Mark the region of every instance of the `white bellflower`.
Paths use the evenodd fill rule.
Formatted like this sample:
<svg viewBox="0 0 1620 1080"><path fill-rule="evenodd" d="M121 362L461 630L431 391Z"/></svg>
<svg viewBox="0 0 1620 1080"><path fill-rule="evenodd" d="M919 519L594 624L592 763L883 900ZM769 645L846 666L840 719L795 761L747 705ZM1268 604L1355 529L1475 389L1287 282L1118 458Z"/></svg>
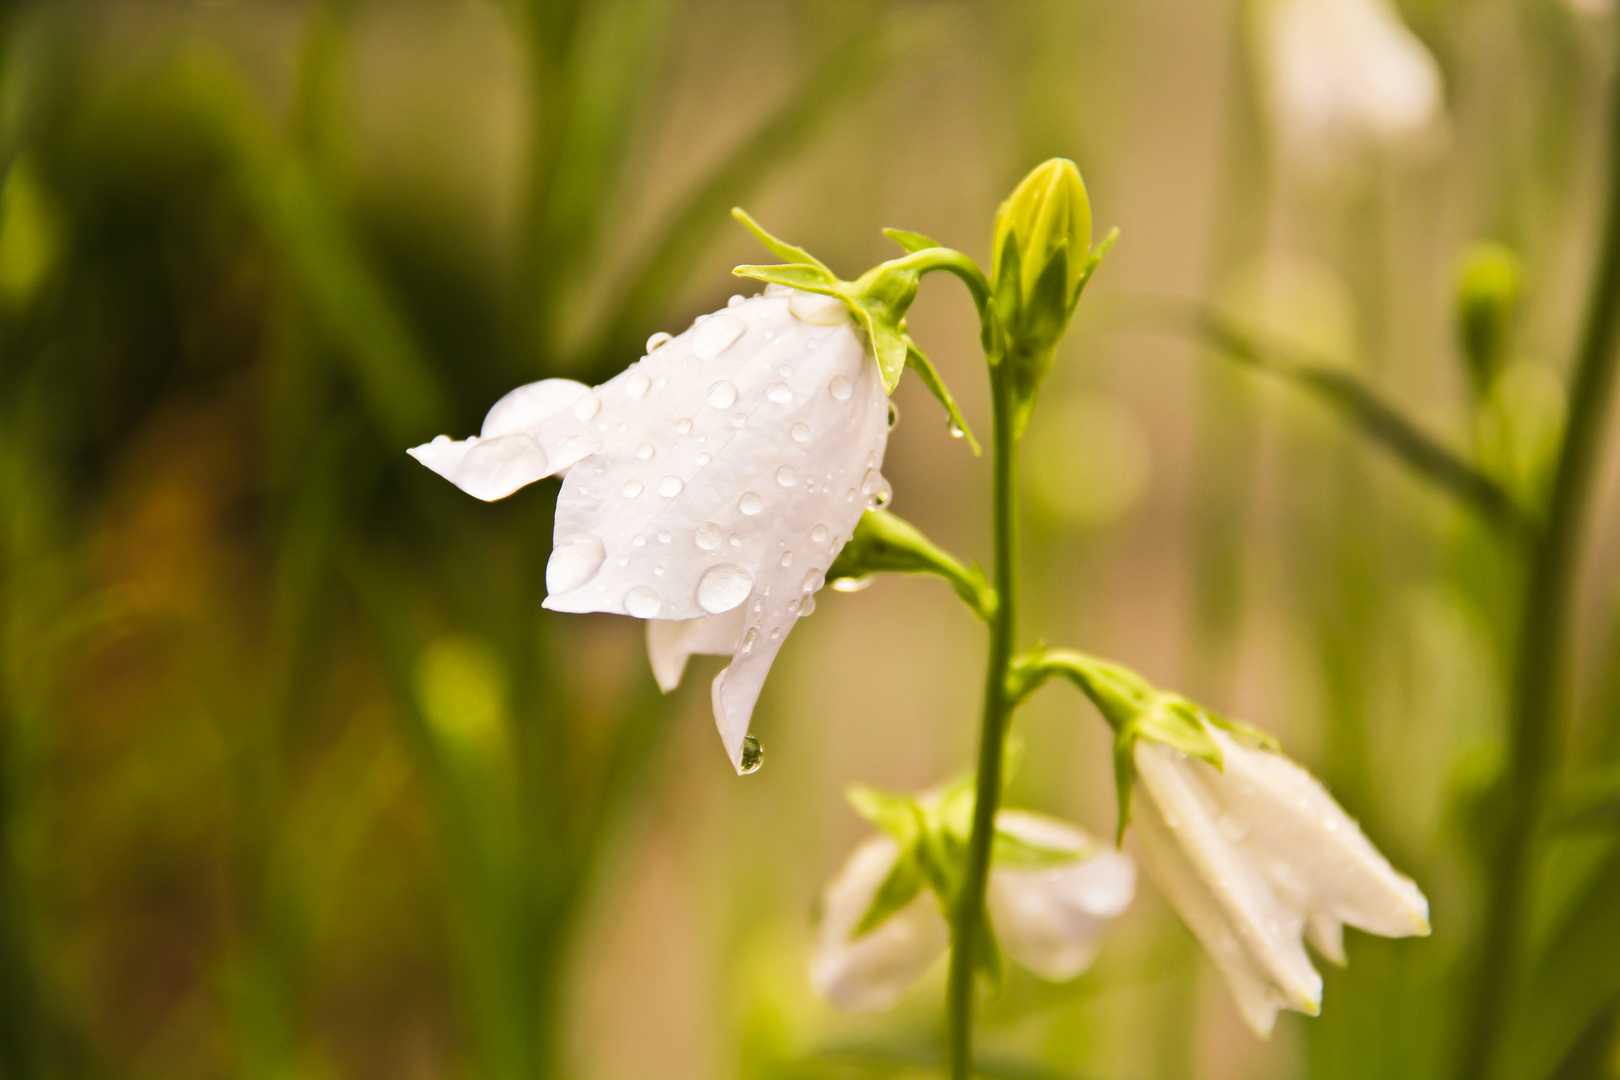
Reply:
<svg viewBox="0 0 1620 1080"><path fill-rule="evenodd" d="M1023 811L1003 810L996 814L997 833L1042 851L1072 853L1073 860L1045 866L993 865L985 897L996 942L1007 955L1038 976L1054 982L1073 979L1092 964L1110 920L1124 911L1134 897L1135 867L1129 856L1096 844L1085 832L1055 819ZM947 950L950 929L936 894L925 887L905 905L862 934L857 932L901 856L901 847L892 837L881 835L864 840L825 888L811 972L812 987L833 1005L849 1013L885 1010Z"/></svg>
<svg viewBox="0 0 1620 1080"><path fill-rule="evenodd" d="M666 692L677 684L690 654L730 655L733 661L712 683L714 713L726 751L740 772L758 763L744 748L751 715L772 661L798 618L810 613L827 569L868 507L887 503L890 490L880 471L890 420L885 384L876 363L840 299L774 286L750 300L737 297L678 336L654 335L645 357L599 387L553 378L517 388L493 405L478 436L455 442L444 436L408 452L476 498L496 500L549 475L562 474L544 607L557 611L622 613L648 621L647 644L655 677Z"/></svg>
<svg viewBox="0 0 1620 1080"><path fill-rule="evenodd" d="M1206 949L1232 989L1247 1022L1261 1036L1269 1035L1280 1007L1315 1015L1320 1010L1322 981L1305 952L1304 940L1334 963L1344 963L1343 926L1347 924L1387 938L1429 934L1428 903L1416 884L1396 871L1316 779L1282 754L1251 746L1210 724L1204 728L1219 750L1222 768L1147 737L1136 741L1133 756L1137 783L1132 823L1145 866L1174 908Z"/></svg>

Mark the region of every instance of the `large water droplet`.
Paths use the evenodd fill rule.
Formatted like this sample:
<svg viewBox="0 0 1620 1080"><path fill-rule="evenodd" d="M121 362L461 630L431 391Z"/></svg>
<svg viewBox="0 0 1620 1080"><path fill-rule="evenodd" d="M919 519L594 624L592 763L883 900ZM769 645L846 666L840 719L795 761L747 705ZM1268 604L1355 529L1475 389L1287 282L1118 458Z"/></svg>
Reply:
<svg viewBox="0 0 1620 1080"><path fill-rule="evenodd" d="M732 382L721 380L716 382L711 386L707 400L710 407L717 409L728 409L737 401L738 392L736 387Z"/></svg>
<svg viewBox="0 0 1620 1080"><path fill-rule="evenodd" d="M645 460L650 459L654 453L654 448L651 444L643 443L636 448L635 455L638 459Z"/></svg>
<svg viewBox="0 0 1620 1080"><path fill-rule="evenodd" d="M826 541L831 533L825 524L817 524L811 531L810 536L813 542L818 543L822 543Z"/></svg>
<svg viewBox="0 0 1620 1080"><path fill-rule="evenodd" d="M656 490L660 496L671 498L679 494L684 486L683 482L679 477L672 475L666 475L658 481Z"/></svg>
<svg viewBox="0 0 1620 1080"><path fill-rule="evenodd" d="M823 571L818 568L813 568L805 574L802 584L802 592L812 593L820 589L824 583Z"/></svg>
<svg viewBox="0 0 1620 1080"><path fill-rule="evenodd" d="M698 526L695 533L695 542L700 549L707 551L717 550L723 542L723 536L721 528L715 523L706 521Z"/></svg>
<svg viewBox="0 0 1620 1080"><path fill-rule="evenodd" d="M662 602L656 591L647 586L638 586L631 589L624 597L623 604L626 612L631 616L644 619L655 618L661 610Z"/></svg>
<svg viewBox="0 0 1620 1080"><path fill-rule="evenodd" d="M798 477L796 470L791 465L783 465L777 470L776 477L777 482L782 486L787 487L792 487L797 483Z"/></svg>
<svg viewBox="0 0 1620 1080"><path fill-rule="evenodd" d="M713 359L730 347L745 331L745 324L739 319L731 315L717 314L706 320L692 331L692 354L702 360Z"/></svg>
<svg viewBox="0 0 1620 1080"><path fill-rule="evenodd" d="M547 563L546 582L548 593L557 594L569 591L587 582L596 574L605 558L605 549L600 539L589 534L567 538L556 545Z"/></svg>
<svg viewBox="0 0 1620 1080"><path fill-rule="evenodd" d="M739 509L743 514L751 516L760 513L763 507L763 499L757 492L747 491L741 497L739 501Z"/></svg>
<svg viewBox="0 0 1620 1080"><path fill-rule="evenodd" d="M836 400L842 401L850 398L853 390L853 385L850 379L842 375L837 375L830 380L828 386L830 395Z"/></svg>
<svg viewBox="0 0 1620 1080"><path fill-rule="evenodd" d="M632 399L639 399L645 396L651 385L651 380L645 372L635 370L625 380L625 393Z"/></svg>
<svg viewBox="0 0 1620 1080"><path fill-rule="evenodd" d="M947 418L947 429L950 437L954 439L962 439L965 435L965 431L957 422L954 418Z"/></svg>
<svg viewBox="0 0 1620 1080"><path fill-rule="evenodd" d="M897 406L892 399L888 402L888 412L887 427L891 430L895 427L898 422L899 415Z"/></svg>
<svg viewBox="0 0 1620 1080"><path fill-rule="evenodd" d="M696 597L699 607L711 614L719 614L734 608L746 599L753 586L753 575L745 568L732 564L720 564L705 571L698 583Z"/></svg>
<svg viewBox="0 0 1620 1080"><path fill-rule="evenodd" d="M734 294L728 298L727 306L733 308L737 307L743 304L746 298L740 294Z"/></svg>
<svg viewBox="0 0 1620 1080"><path fill-rule="evenodd" d="M811 433L808 425L801 422L794 424L790 431L792 437L796 442L804 443L809 441Z"/></svg>
<svg viewBox="0 0 1620 1080"><path fill-rule="evenodd" d="M816 601L814 595L808 595L803 598L799 612L800 618L812 615L816 608Z"/></svg>
<svg viewBox="0 0 1620 1080"><path fill-rule="evenodd" d="M651 335L646 342L646 353L650 355L658 349L667 344L672 340L672 335L666 332L658 332Z"/></svg>
<svg viewBox="0 0 1620 1080"><path fill-rule="evenodd" d="M762 765L764 756L763 748L758 739L750 734L744 737L740 759L739 772L744 775L751 774L758 771Z"/></svg>
<svg viewBox="0 0 1620 1080"><path fill-rule="evenodd" d="M643 483L633 479L626 482L622 489L622 496L627 499L635 499L643 492Z"/></svg>
<svg viewBox="0 0 1620 1080"><path fill-rule="evenodd" d="M793 395L792 388L785 382L779 381L773 383L767 388L766 395L770 401L781 404L791 402Z"/></svg>
<svg viewBox="0 0 1620 1080"><path fill-rule="evenodd" d="M588 392L579 397L572 406L572 410L576 418L582 422L588 421L594 417L600 409L601 401L594 393Z"/></svg>

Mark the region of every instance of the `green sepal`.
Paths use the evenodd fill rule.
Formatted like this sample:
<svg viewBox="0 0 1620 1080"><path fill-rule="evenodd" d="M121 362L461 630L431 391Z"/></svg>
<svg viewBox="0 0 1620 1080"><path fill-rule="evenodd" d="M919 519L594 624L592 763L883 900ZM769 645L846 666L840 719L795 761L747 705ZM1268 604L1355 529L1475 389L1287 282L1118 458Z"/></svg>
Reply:
<svg viewBox="0 0 1620 1080"><path fill-rule="evenodd" d="M916 801L907 796L886 792L865 785L855 784L846 789L845 798L861 817L903 845L911 844L920 832L919 809Z"/></svg>
<svg viewBox="0 0 1620 1080"><path fill-rule="evenodd" d="M1014 836L997 828L993 840L992 865L1015 869L1047 869L1070 864L1088 857L1093 853L1087 849L1077 850L1039 846Z"/></svg>
<svg viewBox="0 0 1620 1080"><path fill-rule="evenodd" d="M875 894L871 905L851 934L852 939L861 937L910 904L928 882L915 843L902 849L892 869Z"/></svg>
<svg viewBox="0 0 1620 1080"><path fill-rule="evenodd" d="M1091 249L1087 257L1080 277L1074 288L1070 303L1071 307L1077 304L1090 280L1102 261L1119 237L1121 231L1115 226L1100 242Z"/></svg>
<svg viewBox="0 0 1620 1080"><path fill-rule="evenodd" d="M884 228L882 232L909 254L929 248L942 247L938 242L925 235L907 230L891 228Z"/></svg>
<svg viewBox="0 0 1620 1080"><path fill-rule="evenodd" d="M927 387L946 409L950 421L954 428L962 433L975 457L982 454L980 446L959 409L954 398L931 362L907 335L908 350L907 363L919 376Z"/></svg>
<svg viewBox="0 0 1620 1080"><path fill-rule="evenodd" d="M809 292L840 297L839 281L826 270L813 266L798 264L784 265L742 265L734 267L733 274L774 283Z"/></svg>
<svg viewBox="0 0 1620 1080"><path fill-rule="evenodd" d="M745 226L768 250L790 263L809 264L825 272L830 279L837 280L828 267L804 249L775 237L758 224L746 211L739 207L733 207L731 213L734 219Z"/></svg>
<svg viewBox="0 0 1620 1080"><path fill-rule="evenodd" d="M966 566L929 540L914 526L888 511L868 510L859 520L853 534L827 572L827 581L859 580L877 572L923 573L938 576L949 582L956 593L980 618L989 621L996 608L996 593L978 564Z"/></svg>

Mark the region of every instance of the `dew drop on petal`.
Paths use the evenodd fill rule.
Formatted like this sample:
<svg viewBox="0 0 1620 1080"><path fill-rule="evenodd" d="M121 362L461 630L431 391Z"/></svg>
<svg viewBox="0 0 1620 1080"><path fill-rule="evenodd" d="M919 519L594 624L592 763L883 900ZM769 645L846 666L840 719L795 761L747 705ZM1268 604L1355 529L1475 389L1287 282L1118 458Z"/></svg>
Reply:
<svg viewBox="0 0 1620 1080"><path fill-rule="evenodd" d="M816 605L816 601L814 595L808 595L803 598L799 613L801 618L811 615L815 611Z"/></svg>
<svg viewBox="0 0 1620 1080"><path fill-rule="evenodd" d="M589 392L582 395L574 402L572 410L576 418L582 422L592 419L600 409L602 401L593 393Z"/></svg>
<svg viewBox="0 0 1620 1080"><path fill-rule="evenodd" d="M785 551L781 558L781 565L784 567L788 567L792 565L793 559L793 551Z"/></svg>
<svg viewBox="0 0 1620 1080"><path fill-rule="evenodd" d="M692 421L688 418L679 418L676 423L677 434L686 435L692 430Z"/></svg>
<svg viewBox="0 0 1620 1080"><path fill-rule="evenodd" d="M739 652L743 655L751 653L754 646L757 642L759 637L759 632L757 628L751 627L745 632L740 644Z"/></svg>
<svg viewBox="0 0 1620 1080"><path fill-rule="evenodd" d="M695 534L695 542L700 549L707 551L713 551L719 548L723 540L722 531L718 525L712 522L705 521L697 527Z"/></svg>
<svg viewBox="0 0 1620 1080"><path fill-rule="evenodd" d="M635 371L626 378L625 385L625 392L632 399L639 399L645 396L651 385L651 380L645 372Z"/></svg>
<svg viewBox="0 0 1620 1080"><path fill-rule="evenodd" d="M656 591L647 586L636 586L626 593L623 603L626 612L635 618L650 619L656 617L662 608L662 601Z"/></svg>
<svg viewBox="0 0 1620 1080"><path fill-rule="evenodd" d="M645 545L646 541L645 537L637 535L639 536L634 537L631 542L633 547L641 547Z"/></svg>
<svg viewBox="0 0 1620 1080"><path fill-rule="evenodd" d="M660 496L671 498L679 494L684 486L683 482L679 477L672 475L666 475L658 481L656 490Z"/></svg>
<svg viewBox="0 0 1620 1080"><path fill-rule="evenodd" d="M863 479L861 493L866 499L868 509L881 509L892 500L892 487L876 468L869 468Z"/></svg>
<svg viewBox="0 0 1620 1080"><path fill-rule="evenodd" d="M762 766L764 755L763 748L758 739L751 734L744 737L740 759L739 772L745 776L757 772Z"/></svg>
<svg viewBox="0 0 1620 1080"><path fill-rule="evenodd" d="M783 297L790 296L794 290L790 287L776 282L766 283L762 294L767 297Z"/></svg>
<svg viewBox="0 0 1620 1080"><path fill-rule="evenodd" d="M837 375L830 380L828 386L830 395L836 400L842 401L849 399L853 391L853 385L848 377L841 375Z"/></svg>
<svg viewBox="0 0 1620 1080"><path fill-rule="evenodd" d="M634 499L638 497L644 489L642 483L636 480L629 480L624 485L622 489L622 496L627 499Z"/></svg>
<svg viewBox="0 0 1620 1080"><path fill-rule="evenodd" d="M708 465L712 459L711 455L705 452L697 455L696 460L697 464L701 467Z"/></svg>
<svg viewBox="0 0 1620 1080"><path fill-rule="evenodd" d="M720 564L705 571L697 584L696 597L699 607L711 614L719 614L735 608L746 599L753 586L753 575L745 568L732 564Z"/></svg>
<svg viewBox="0 0 1620 1080"><path fill-rule="evenodd" d="M813 337L806 340L805 349L813 351L819 347L819 340Z"/></svg>
<svg viewBox="0 0 1620 1080"><path fill-rule="evenodd" d="M759 514L763 507L763 499L757 492L747 491L741 497L739 501L739 510L744 514L750 516Z"/></svg>
<svg viewBox="0 0 1620 1080"><path fill-rule="evenodd" d="M672 335L666 332L656 332L647 339L646 346L646 352L650 355L658 349L667 344L672 340Z"/></svg>
<svg viewBox="0 0 1620 1080"><path fill-rule="evenodd" d="M770 401L781 404L791 402L793 395L792 388L785 382L779 381L773 383L767 388L766 395Z"/></svg>
<svg viewBox="0 0 1620 1080"><path fill-rule="evenodd" d="M635 455L638 459L645 460L650 459L654 453L654 448L651 444L643 443L636 448Z"/></svg>
<svg viewBox="0 0 1620 1080"><path fill-rule="evenodd" d="M798 442L803 443L809 441L811 432L808 426L801 422L793 425L790 432L793 439Z"/></svg>
<svg viewBox="0 0 1620 1080"><path fill-rule="evenodd" d="M777 470L776 477L777 481L781 486L788 487L792 487L797 483L798 477L796 470L791 465L783 465Z"/></svg>
<svg viewBox="0 0 1620 1080"><path fill-rule="evenodd" d="M805 574L802 584L802 591L806 593L812 593L820 589L824 583L823 571L818 568L813 568Z"/></svg>
<svg viewBox="0 0 1620 1080"><path fill-rule="evenodd" d="M741 546L741 537L737 534L733 533L729 538L728 542L732 547L737 548Z"/></svg>
<svg viewBox="0 0 1620 1080"><path fill-rule="evenodd" d="M727 409L736 403L738 394L736 386L732 382L721 380L716 382L711 386L707 400L710 407L717 409Z"/></svg>
<svg viewBox="0 0 1620 1080"><path fill-rule="evenodd" d="M667 531L659 531L657 538L660 543L669 544L672 539L672 534Z"/></svg>
<svg viewBox="0 0 1620 1080"><path fill-rule="evenodd" d="M708 360L717 357L733 344L745 332L745 325L741 320L729 315L718 314L706 320L692 332L692 351L694 356L701 360Z"/></svg>
<svg viewBox="0 0 1620 1080"><path fill-rule="evenodd" d="M828 539L830 532L826 525L817 523L811 531L810 536L813 542L818 543L823 543Z"/></svg>
<svg viewBox="0 0 1620 1080"><path fill-rule="evenodd" d="M783 635L780 627L778 627L773 629L770 635L771 640L780 640Z"/></svg>
<svg viewBox="0 0 1620 1080"><path fill-rule="evenodd" d="M605 549L600 539L589 534L568 538L556 545L547 563L546 580L548 593L557 594L569 591L589 581L596 574L605 558Z"/></svg>
<svg viewBox="0 0 1620 1080"><path fill-rule="evenodd" d="M740 294L734 294L728 298L727 306L732 308L739 306L744 303L746 298Z"/></svg>

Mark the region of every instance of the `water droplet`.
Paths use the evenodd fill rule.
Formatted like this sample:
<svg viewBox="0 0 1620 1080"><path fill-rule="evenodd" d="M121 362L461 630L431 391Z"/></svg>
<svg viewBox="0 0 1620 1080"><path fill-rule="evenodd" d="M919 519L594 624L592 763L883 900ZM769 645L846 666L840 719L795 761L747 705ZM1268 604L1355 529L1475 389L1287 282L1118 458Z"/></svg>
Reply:
<svg viewBox="0 0 1620 1080"><path fill-rule="evenodd" d="M763 748L757 738L750 734L744 737L740 758L739 771L742 775L748 775L756 772L761 768L764 757Z"/></svg>
<svg viewBox="0 0 1620 1080"><path fill-rule="evenodd" d="M764 329L762 332L762 338L768 341L773 339L775 335L773 331L769 329Z"/></svg>
<svg viewBox="0 0 1620 1080"><path fill-rule="evenodd" d="M810 438L811 433L808 425L801 423L796 423L791 429L791 435L794 440L801 443L807 442Z"/></svg>
<svg viewBox="0 0 1620 1080"><path fill-rule="evenodd" d="M711 386L707 400L710 407L717 409L727 409L736 403L738 394L736 386L727 380L721 380L716 382Z"/></svg>
<svg viewBox="0 0 1620 1080"><path fill-rule="evenodd" d="M788 603L787 610L791 613L797 613L801 603L799 599L794 599Z"/></svg>
<svg viewBox="0 0 1620 1080"><path fill-rule="evenodd" d="M771 640L780 640L783 635L782 629L779 627L773 629L770 635Z"/></svg>
<svg viewBox="0 0 1620 1080"><path fill-rule="evenodd" d="M723 540L721 528L715 523L707 521L699 525L695 533L695 542L700 549L707 551L713 551L719 548Z"/></svg>
<svg viewBox="0 0 1620 1080"><path fill-rule="evenodd" d="M769 400L776 403L783 404L790 402L793 396L792 388L785 382L779 381L771 384L766 391L766 395Z"/></svg>
<svg viewBox="0 0 1620 1080"><path fill-rule="evenodd" d="M672 535L666 531L659 531L657 538L660 543L669 544L672 539Z"/></svg>
<svg viewBox="0 0 1620 1080"><path fill-rule="evenodd" d="M781 558L781 565L784 567L788 567L792 565L793 559L793 551L785 551Z"/></svg>
<svg viewBox="0 0 1620 1080"><path fill-rule="evenodd" d="M638 459L645 460L650 459L654 453L654 448L651 444L643 443L636 448L635 455Z"/></svg>
<svg viewBox="0 0 1620 1080"><path fill-rule="evenodd" d="M868 509L882 509L892 500L892 488L888 481L874 468L867 470L863 482L861 492L865 496Z"/></svg>
<svg viewBox="0 0 1620 1080"><path fill-rule="evenodd" d="M829 392L834 399L842 401L849 399L853 391L853 385L848 377L841 375L837 375L830 380L828 386Z"/></svg>
<svg viewBox="0 0 1620 1080"><path fill-rule="evenodd" d="M777 481L781 486L788 487L794 486L797 483L798 477L796 470L790 465L783 465L777 470L776 477Z"/></svg>
<svg viewBox="0 0 1620 1080"><path fill-rule="evenodd" d="M634 480L629 480L624 485L622 489L622 494L625 499L633 499L639 496L643 490L643 486L641 482Z"/></svg>
<svg viewBox="0 0 1620 1080"><path fill-rule="evenodd" d="M625 387L626 394L632 399L639 399L645 396L651 385L651 380L645 372L635 371L626 378Z"/></svg>
<svg viewBox="0 0 1620 1080"><path fill-rule="evenodd" d="M891 430L895 427L898 422L899 416L898 410L896 405L892 399L888 403L888 413L887 426Z"/></svg>
<svg viewBox="0 0 1620 1080"><path fill-rule="evenodd" d="M731 346L745 331L745 325L741 320L729 315L718 314L706 320L692 332L692 351L694 356L701 360L709 360L718 356Z"/></svg>
<svg viewBox="0 0 1620 1080"><path fill-rule="evenodd" d="M820 589L824 583L823 571L818 568L813 568L805 574L802 584L802 591L806 593L812 593Z"/></svg>
<svg viewBox="0 0 1620 1080"><path fill-rule="evenodd" d="M825 524L817 524L811 531L810 536L813 542L822 543L826 541L830 535L830 531Z"/></svg>
<svg viewBox="0 0 1620 1080"><path fill-rule="evenodd" d="M739 428L743 426L746 421L746 416L740 412L733 415L730 421L730 426L734 428Z"/></svg>
<svg viewBox="0 0 1620 1080"><path fill-rule="evenodd" d="M805 347L808 350L813 351L819 347L819 340L813 337L806 340Z"/></svg>
<svg viewBox="0 0 1620 1080"><path fill-rule="evenodd" d="M649 356L658 349L667 344L672 340L672 335L666 332L656 332L647 339L646 346L646 351Z"/></svg>
<svg viewBox="0 0 1620 1080"><path fill-rule="evenodd" d="M770 282L764 287L763 296L774 298L790 296L793 291L790 287L776 282Z"/></svg>
<svg viewBox="0 0 1620 1080"><path fill-rule="evenodd" d="M790 366L783 364L778 370L778 374L784 379L788 378L791 374L792 370Z"/></svg>
<svg viewBox="0 0 1620 1080"><path fill-rule="evenodd" d="M741 537L737 534L734 533L729 536L728 542L733 548L737 548L741 546Z"/></svg>
<svg viewBox="0 0 1620 1080"><path fill-rule="evenodd" d="M950 437L954 439L961 439L966 435L965 431L957 422L954 418L947 418L947 429Z"/></svg>
<svg viewBox="0 0 1620 1080"><path fill-rule="evenodd" d="M875 575L867 575L860 577L842 577L834 579L830 586L833 590L842 593L853 593L861 591L869 587L875 579Z"/></svg>
<svg viewBox="0 0 1620 1080"><path fill-rule="evenodd" d="M696 460L697 464L701 467L706 466L712 459L711 455L705 452L697 455Z"/></svg>
<svg viewBox="0 0 1620 1080"><path fill-rule="evenodd" d="M641 547L645 545L646 541L645 537L639 535L634 537L631 542L633 547Z"/></svg>
<svg viewBox="0 0 1620 1080"><path fill-rule="evenodd" d="M659 480L656 490L660 496L671 498L679 494L683 488L683 482L679 477L672 475L667 475Z"/></svg>
<svg viewBox="0 0 1620 1080"><path fill-rule="evenodd" d="M739 501L739 510L745 515L751 516L759 514L763 507L763 499L757 492L747 491L741 497Z"/></svg>
<svg viewBox="0 0 1620 1080"><path fill-rule="evenodd" d="M852 502L857 493L855 488L851 487L846 491L846 502Z"/></svg>
<svg viewBox="0 0 1620 1080"><path fill-rule="evenodd" d="M799 613L800 617L806 617L812 614L816 608L816 601L814 595L808 595L803 598Z"/></svg>
<svg viewBox="0 0 1620 1080"><path fill-rule="evenodd" d="M654 380L654 385L661 389L668 385L668 377L664 375L661 375Z"/></svg>
<svg viewBox="0 0 1620 1080"><path fill-rule="evenodd" d="M699 607L711 614L719 614L735 608L746 599L753 586L753 575L745 568L732 564L720 564L705 571L697 584L696 597Z"/></svg>
<svg viewBox="0 0 1620 1080"><path fill-rule="evenodd" d="M727 306L733 308L739 306L744 303L746 298L740 294L734 294L728 298Z"/></svg>
<svg viewBox="0 0 1620 1080"><path fill-rule="evenodd" d="M556 545L547 563L546 580L548 593L555 594L566 592L587 582L596 574L605 558L605 550L601 541L595 536L583 535L567 539Z"/></svg>
<svg viewBox="0 0 1620 1080"><path fill-rule="evenodd" d="M744 635L740 644L739 652L744 655L750 654L759 637L759 632L757 628L750 627Z"/></svg>
<svg viewBox="0 0 1620 1080"><path fill-rule="evenodd" d="M624 597L623 604L626 612L633 617L645 619L655 618L661 610L662 604L661 599L655 590L647 586L638 586L631 589Z"/></svg>
<svg viewBox="0 0 1620 1080"><path fill-rule="evenodd" d="M580 396L573 405L572 410L577 419L582 422L588 421L594 417L600 409L601 405L600 399L593 393L587 393Z"/></svg>
<svg viewBox="0 0 1620 1080"><path fill-rule="evenodd" d="M692 430L692 421L688 418L679 418L676 423L677 434L686 435Z"/></svg>

